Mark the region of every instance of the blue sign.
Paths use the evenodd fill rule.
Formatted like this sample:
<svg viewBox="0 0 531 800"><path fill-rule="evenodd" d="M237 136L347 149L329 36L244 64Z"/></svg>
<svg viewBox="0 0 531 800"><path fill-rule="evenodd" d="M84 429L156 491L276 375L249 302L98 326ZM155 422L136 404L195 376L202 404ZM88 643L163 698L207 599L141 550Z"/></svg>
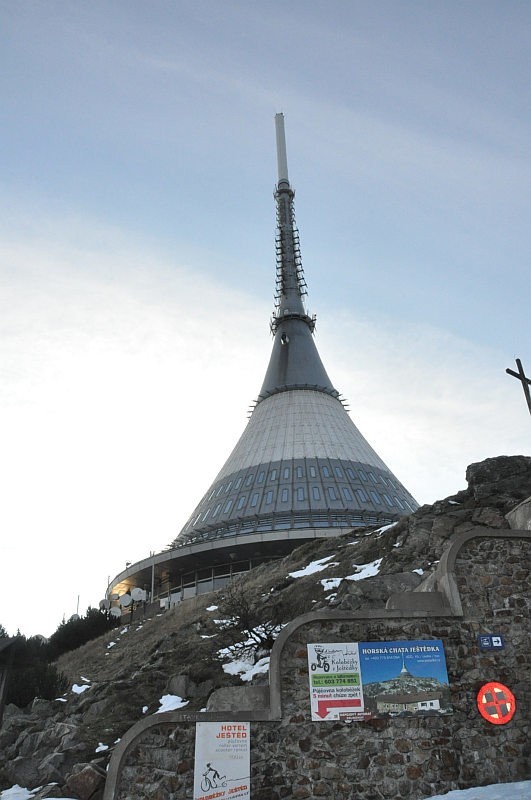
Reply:
<svg viewBox="0 0 531 800"><path fill-rule="evenodd" d="M504 643L503 636L499 634L479 634L478 637L478 642L480 650L484 651L491 650L504 650Z"/></svg>

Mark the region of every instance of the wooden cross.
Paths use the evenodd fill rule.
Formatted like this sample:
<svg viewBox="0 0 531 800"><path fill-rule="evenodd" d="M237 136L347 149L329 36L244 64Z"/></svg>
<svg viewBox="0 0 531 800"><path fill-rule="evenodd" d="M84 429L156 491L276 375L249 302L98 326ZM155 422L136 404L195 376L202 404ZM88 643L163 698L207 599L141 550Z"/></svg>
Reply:
<svg viewBox="0 0 531 800"><path fill-rule="evenodd" d="M531 379L526 376L523 368L520 359L516 358L515 360L518 368L518 373L508 368L507 367L506 372L521 381L530 414L531 414L531 396L529 387L531 384Z"/></svg>

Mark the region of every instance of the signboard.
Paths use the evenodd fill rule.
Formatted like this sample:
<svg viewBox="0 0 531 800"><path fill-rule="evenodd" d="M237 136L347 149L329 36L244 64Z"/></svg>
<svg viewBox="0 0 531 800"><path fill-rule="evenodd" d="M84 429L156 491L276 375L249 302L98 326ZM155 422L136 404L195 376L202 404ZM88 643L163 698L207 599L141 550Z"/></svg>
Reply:
<svg viewBox="0 0 531 800"><path fill-rule="evenodd" d="M194 800L212 800L216 799L250 800L250 722L197 722L196 727L194 783Z"/></svg>
<svg viewBox="0 0 531 800"><path fill-rule="evenodd" d="M478 640L479 649L483 651L494 650L504 650L504 641L502 636L498 634L495 635L491 634L481 634L477 636Z"/></svg>
<svg viewBox="0 0 531 800"><path fill-rule="evenodd" d="M323 643L307 645L312 720L320 721L343 720L350 721L371 719L376 717L421 715L428 713L446 714L452 712L449 696L449 686L442 640L403 641Z"/></svg>
<svg viewBox="0 0 531 800"><path fill-rule="evenodd" d="M508 723L514 715L516 708L515 698L511 691L504 685L498 682L491 682L482 686L477 696L477 704L479 712L488 722L499 725Z"/></svg>

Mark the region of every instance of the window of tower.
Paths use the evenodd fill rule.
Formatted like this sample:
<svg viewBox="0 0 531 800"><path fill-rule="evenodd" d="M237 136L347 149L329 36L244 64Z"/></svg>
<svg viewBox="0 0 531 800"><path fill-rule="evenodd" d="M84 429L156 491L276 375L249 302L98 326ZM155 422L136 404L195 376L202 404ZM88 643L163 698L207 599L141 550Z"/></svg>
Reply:
<svg viewBox="0 0 531 800"><path fill-rule="evenodd" d="M315 466L311 465L310 467L309 465L309 474L311 478L315 478L316 476L316 470Z"/></svg>
<svg viewBox="0 0 531 800"><path fill-rule="evenodd" d="M223 512L224 513L229 513L231 509L233 504L233 500L231 499L229 499L225 505Z"/></svg>
<svg viewBox="0 0 531 800"><path fill-rule="evenodd" d="M305 497L304 487L298 487L297 490L296 496L298 501L304 501Z"/></svg>
<svg viewBox="0 0 531 800"><path fill-rule="evenodd" d="M289 467L285 467L283 473L283 478L285 479L289 479L290 477L290 469Z"/></svg>
<svg viewBox="0 0 531 800"><path fill-rule="evenodd" d="M343 473L340 467L336 466L335 469L335 473L337 477L338 478L342 480L343 478Z"/></svg>
<svg viewBox="0 0 531 800"><path fill-rule="evenodd" d="M377 483L377 480L375 476L372 472L369 472L369 477L371 481L375 484Z"/></svg>
<svg viewBox="0 0 531 800"><path fill-rule="evenodd" d="M352 501L353 499L352 495L350 491L347 487L344 487L343 490L343 494L346 500L348 501Z"/></svg>
<svg viewBox="0 0 531 800"><path fill-rule="evenodd" d="M250 474L249 474L246 480L245 484L246 486L250 486L254 479L254 473Z"/></svg>
<svg viewBox="0 0 531 800"><path fill-rule="evenodd" d="M303 478L304 476L304 471L302 466L297 466L296 471L297 478Z"/></svg>
<svg viewBox="0 0 531 800"><path fill-rule="evenodd" d="M212 514L213 517L217 516L221 508L222 503L218 503L215 508Z"/></svg>
<svg viewBox="0 0 531 800"><path fill-rule="evenodd" d="M383 496L384 500L389 507L392 507L393 505L393 504L388 494L384 493L383 492Z"/></svg>
<svg viewBox="0 0 531 800"><path fill-rule="evenodd" d="M263 483L265 475L265 473L264 471L260 471L258 475L257 482L258 483Z"/></svg>
<svg viewBox="0 0 531 800"><path fill-rule="evenodd" d="M367 481L367 477L364 471L360 469L358 470L360 478L364 481Z"/></svg>
<svg viewBox="0 0 531 800"><path fill-rule="evenodd" d="M236 491L241 487L242 481L242 477L239 477L236 481L234 485L234 490Z"/></svg>
<svg viewBox="0 0 531 800"><path fill-rule="evenodd" d="M246 502L246 495L242 495L239 499L236 508L236 510L241 510L244 506Z"/></svg>
<svg viewBox="0 0 531 800"><path fill-rule="evenodd" d="M356 492L361 502L365 502L369 499L368 498L364 490L362 489L357 489Z"/></svg>
<svg viewBox="0 0 531 800"><path fill-rule="evenodd" d="M281 502L287 502L289 498L289 490L288 488L284 488L282 489L281 498Z"/></svg>
<svg viewBox="0 0 531 800"><path fill-rule="evenodd" d="M346 470L348 477L352 480L356 480L356 475L353 469L351 468L347 468Z"/></svg>
<svg viewBox="0 0 531 800"><path fill-rule="evenodd" d="M230 490L232 485L232 481L229 481L226 488L225 489L225 493L228 493Z"/></svg>
<svg viewBox="0 0 531 800"><path fill-rule="evenodd" d="M372 498L375 503L380 504L382 503L381 499L378 494L375 490L370 490L370 494Z"/></svg>
<svg viewBox="0 0 531 800"><path fill-rule="evenodd" d="M265 504L267 505L271 504L273 497L273 492L274 491L270 490L266 492L265 499Z"/></svg>
<svg viewBox="0 0 531 800"><path fill-rule="evenodd" d="M277 477L277 469L272 469L270 475L270 481L275 481Z"/></svg>
<svg viewBox="0 0 531 800"><path fill-rule="evenodd" d="M325 465L323 466L322 467L322 471L323 477L328 478L330 477L330 473L329 468Z"/></svg>
<svg viewBox="0 0 531 800"><path fill-rule="evenodd" d="M335 488L331 486L330 485L327 489L328 495L331 501L332 500L338 500L337 494Z"/></svg>
<svg viewBox="0 0 531 800"><path fill-rule="evenodd" d="M321 498L319 487L315 486L313 487L312 488L312 495L313 499L319 501Z"/></svg>
<svg viewBox="0 0 531 800"><path fill-rule="evenodd" d="M252 508L256 507L256 506L258 502L259 494L260 493L256 492L252 495L250 504Z"/></svg>
<svg viewBox="0 0 531 800"><path fill-rule="evenodd" d="M216 497L220 495L224 487L223 485L224 484L220 485L216 492Z"/></svg>
<svg viewBox="0 0 531 800"><path fill-rule="evenodd" d="M210 509L207 509L203 516L203 523L207 519L210 513Z"/></svg>

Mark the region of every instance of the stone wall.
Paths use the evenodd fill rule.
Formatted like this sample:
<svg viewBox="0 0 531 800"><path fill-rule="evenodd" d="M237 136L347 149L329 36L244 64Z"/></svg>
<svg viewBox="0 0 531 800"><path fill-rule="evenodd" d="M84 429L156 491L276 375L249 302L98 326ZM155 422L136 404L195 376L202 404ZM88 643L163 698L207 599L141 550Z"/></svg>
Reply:
<svg viewBox="0 0 531 800"><path fill-rule="evenodd" d="M478 529L479 539L470 534L449 545L434 589L447 588L438 611L427 601L426 609L342 612L327 611L298 618L283 631L272 652L270 702L267 708L235 714L228 711L193 715L171 712L140 722L126 735L110 761L105 800L179 799L192 798L195 721L199 719L251 720L251 780L253 800L279 800L283 798L357 798L361 800L421 798L454 788L527 779L530 774L528 759L529 677L531 663L528 624L529 532L483 533ZM453 709L452 715L374 719L367 722L311 722L306 643L440 638L444 643ZM478 714L475 697L482 684L496 679L509 686L517 700L517 713L507 725L491 725ZM505 640L505 650L480 652L477 642L478 633L501 633Z"/></svg>

